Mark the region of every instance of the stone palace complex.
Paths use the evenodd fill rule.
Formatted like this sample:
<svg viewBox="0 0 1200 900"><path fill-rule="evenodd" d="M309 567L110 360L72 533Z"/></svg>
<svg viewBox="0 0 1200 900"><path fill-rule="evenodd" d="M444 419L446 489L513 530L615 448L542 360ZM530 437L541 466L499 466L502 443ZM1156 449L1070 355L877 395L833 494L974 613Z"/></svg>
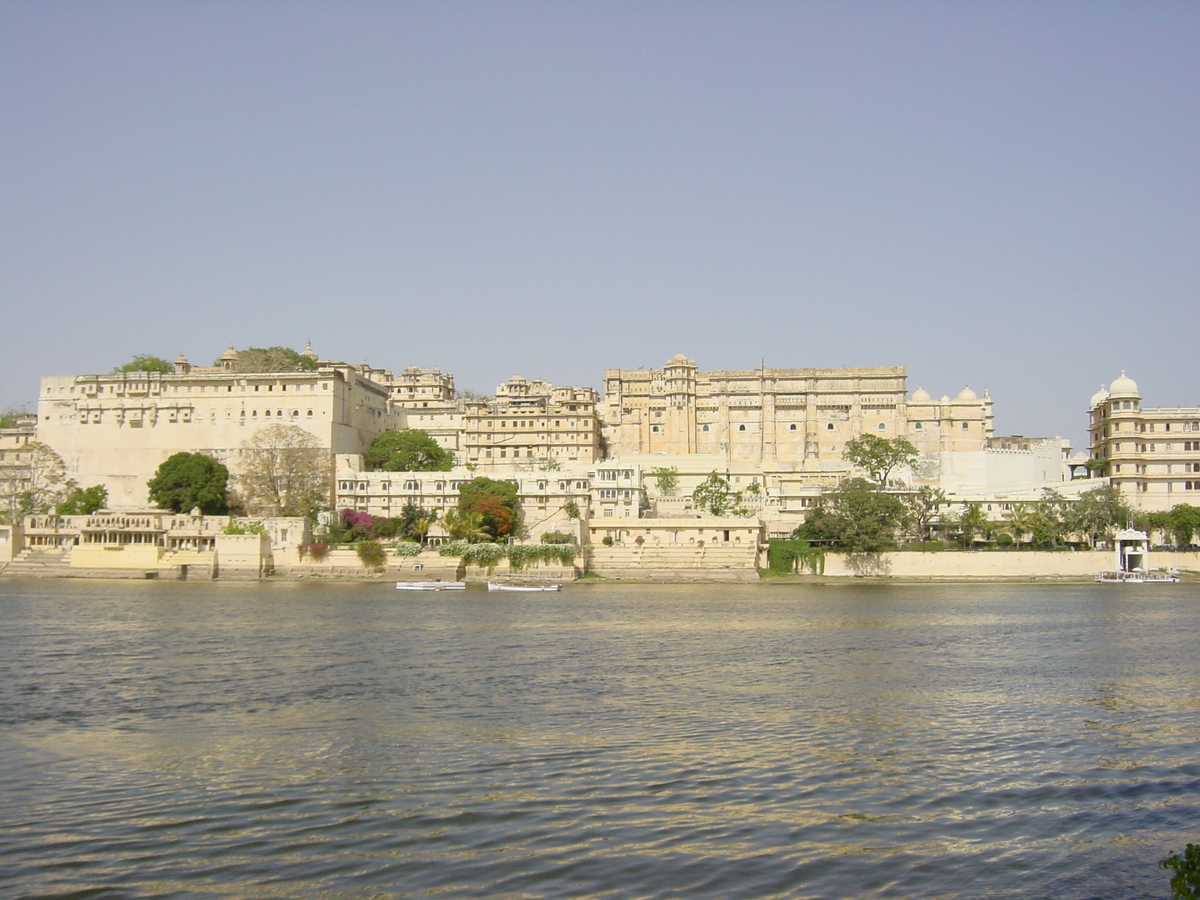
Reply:
<svg viewBox="0 0 1200 900"><path fill-rule="evenodd" d="M29 475L31 446L44 445L60 456L67 476L81 486L104 485L110 512L147 510L147 482L166 458L181 451L208 454L228 466L235 490L248 440L263 428L280 425L299 428L333 459L329 506L394 516L408 504L441 511L455 506L458 487L481 473L516 483L525 529L534 539L543 532L573 533L583 543L622 538L632 525L659 541L697 540L706 530L727 541L789 535L820 495L854 473L842 455L847 441L867 435L909 439L919 452L915 464L891 476L912 488L928 486L944 490L950 509L977 502L993 517L1052 488L1068 499L1110 478L1136 507L1153 511L1200 499L1200 409L1144 409L1135 383L1123 374L1090 400L1090 451L1075 454L1065 439L995 435L992 397L967 388L936 398L921 388L910 392L904 367L790 368L702 371L693 360L677 354L660 369L607 369L602 392L513 376L490 397L460 396L450 373L412 366L398 372L319 358L309 346L310 370L245 373L232 347L211 366L195 366L180 355L171 372L124 372L43 377L35 415L0 433L0 488L14 496ZM369 472L363 455L379 433L407 428L422 429L455 456L455 468L445 472ZM742 497L738 519L714 520L692 507L691 492L715 471Z"/></svg>

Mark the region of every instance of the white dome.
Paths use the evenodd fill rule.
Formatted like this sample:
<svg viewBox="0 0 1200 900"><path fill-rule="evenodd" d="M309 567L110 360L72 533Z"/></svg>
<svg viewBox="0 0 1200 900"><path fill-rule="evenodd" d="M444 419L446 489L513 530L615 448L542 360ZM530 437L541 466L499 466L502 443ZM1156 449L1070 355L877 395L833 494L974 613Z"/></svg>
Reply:
<svg viewBox="0 0 1200 900"><path fill-rule="evenodd" d="M1137 384L1131 379L1127 377L1123 369L1120 376L1109 385L1109 393L1110 397L1140 397Z"/></svg>
<svg viewBox="0 0 1200 900"><path fill-rule="evenodd" d="M1104 385L1101 385L1099 390L1092 396L1089 405L1089 409L1094 409L1108 398L1109 394Z"/></svg>
<svg viewBox="0 0 1200 900"><path fill-rule="evenodd" d="M911 400L915 403L927 403L931 401L931 395L922 388L918 388L913 394Z"/></svg>
<svg viewBox="0 0 1200 900"><path fill-rule="evenodd" d="M961 401L978 401L978 396L968 387L964 387L964 389L957 395L956 400Z"/></svg>

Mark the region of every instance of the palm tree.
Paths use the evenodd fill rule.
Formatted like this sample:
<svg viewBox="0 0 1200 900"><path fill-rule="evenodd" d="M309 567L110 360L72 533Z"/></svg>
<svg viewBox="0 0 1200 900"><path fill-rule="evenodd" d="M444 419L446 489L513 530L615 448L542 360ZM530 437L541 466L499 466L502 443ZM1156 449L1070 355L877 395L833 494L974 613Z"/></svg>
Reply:
<svg viewBox="0 0 1200 900"><path fill-rule="evenodd" d="M979 503L968 503L956 519L960 530L960 539L964 545L969 548L974 544L976 534L984 532L990 527L987 517Z"/></svg>
<svg viewBox="0 0 1200 900"><path fill-rule="evenodd" d="M452 538L470 543L491 540L491 535L484 527L483 515L476 513L465 513L456 509L452 509L443 516L443 524Z"/></svg>
<svg viewBox="0 0 1200 900"><path fill-rule="evenodd" d="M1018 547L1022 542L1022 536L1032 530L1036 515L1035 511L1023 502L1013 503L1004 516L1008 522Z"/></svg>

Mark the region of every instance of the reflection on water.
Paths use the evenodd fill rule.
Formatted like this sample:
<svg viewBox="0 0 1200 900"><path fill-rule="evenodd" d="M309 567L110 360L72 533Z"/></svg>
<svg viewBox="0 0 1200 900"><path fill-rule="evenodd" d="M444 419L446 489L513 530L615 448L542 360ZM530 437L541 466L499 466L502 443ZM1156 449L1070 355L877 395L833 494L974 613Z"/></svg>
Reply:
<svg viewBox="0 0 1200 900"><path fill-rule="evenodd" d="M1158 859L1200 836L1200 679L1194 652L1200 597L1192 586L880 587L574 585L560 595L402 595L378 585L224 585L7 581L0 591L0 885L11 896L178 897L1029 898L1150 898L1169 894Z"/></svg>

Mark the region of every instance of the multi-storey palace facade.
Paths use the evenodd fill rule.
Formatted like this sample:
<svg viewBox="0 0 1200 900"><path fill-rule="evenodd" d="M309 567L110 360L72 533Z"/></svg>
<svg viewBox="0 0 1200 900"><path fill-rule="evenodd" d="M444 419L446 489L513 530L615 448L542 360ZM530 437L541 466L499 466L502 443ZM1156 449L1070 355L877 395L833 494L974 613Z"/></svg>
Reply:
<svg viewBox="0 0 1200 900"><path fill-rule="evenodd" d="M322 447L334 453L363 453L380 431L404 427L403 410L391 404L387 388L373 378L371 369L334 362L317 362L313 371L254 373L237 371L237 352L230 348L214 367L191 366L181 355L173 372L121 372L104 375L53 376L42 378L38 406L37 437L59 453L72 477L82 485L104 484L112 508L145 506L147 499L147 482L166 458L178 452L203 452L223 462L236 474L239 450L258 428L274 425L294 425L314 436Z"/></svg>
<svg viewBox="0 0 1200 900"><path fill-rule="evenodd" d="M594 389L557 386L536 379L529 381L517 375L498 388L494 399L471 399L464 402L464 424L460 457L463 462L487 469L514 465L519 459L529 463L537 461L549 467L575 462L589 463L601 458L601 434L597 409L599 398Z"/></svg>
<svg viewBox="0 0 1200 900"><path fill-rule="evenodd" d="M1089 412L1090 452L1092 459L1104 461L1109 479L1139 508L1152 511L1166 511L1178 504L1200 505L1200 407L1145 408L1136 383L1123 372L1106 390L1103 386L1091 399Z"/></svg>
<svg viewBox="0 0 1200 900"><path fill-rule="evenodd" d="M908 399L904 367L777 369L699 372L693 361L679 354L659 370L608 369L605 374L604 433L610 455L649 454L708 454L734 461L800 463L805 469L844 468L841 454L846 442L868 432L884 437L907 436L924 455L984 448L993 432L992 400L965 389L954 398L944 397L936 401L921 389Z"/></svg>

